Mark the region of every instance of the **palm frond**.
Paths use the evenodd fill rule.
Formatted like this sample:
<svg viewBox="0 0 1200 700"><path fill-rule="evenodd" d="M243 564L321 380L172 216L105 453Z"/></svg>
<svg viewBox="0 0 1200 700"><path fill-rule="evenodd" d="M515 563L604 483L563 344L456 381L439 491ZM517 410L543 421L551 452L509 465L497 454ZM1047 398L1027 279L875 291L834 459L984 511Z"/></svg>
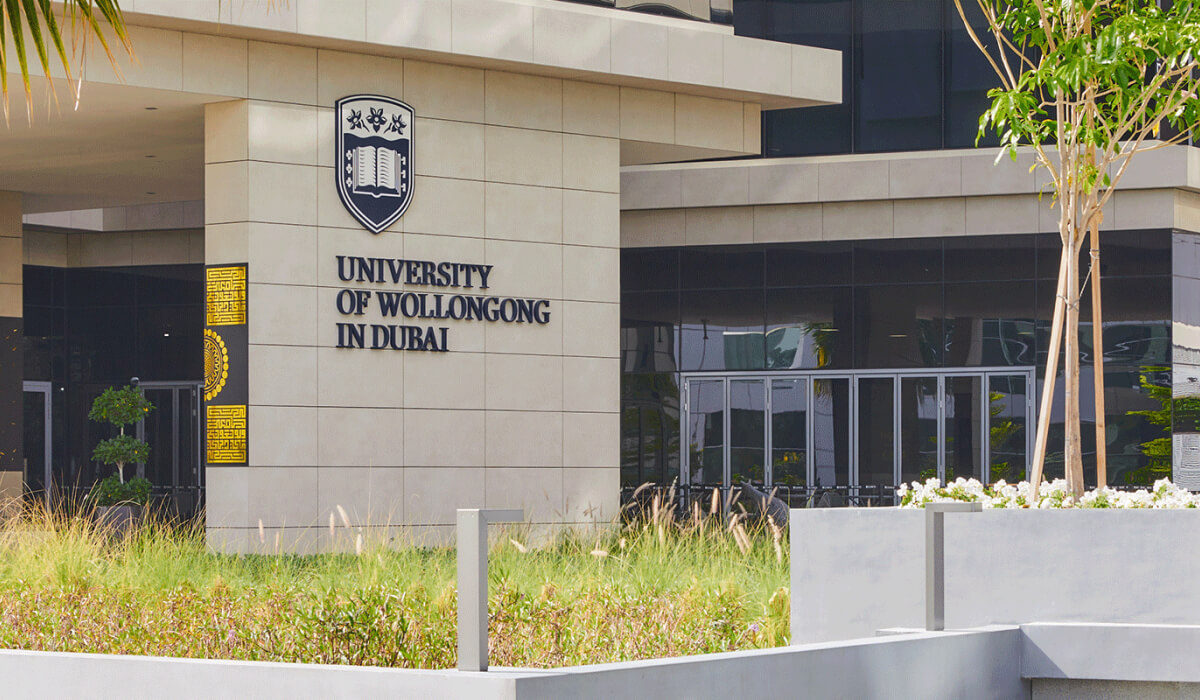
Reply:
<svg viewBox="0 0 1200 700"><path fill-rule="evenodd" d="M56 15L51 0L0 0L0 98L6 124L9 118L7 72L9 68L7 52L10 37L18 65L26 100L27 113L31 121L33 114L33 100L28 51L32 52L51 85L50 93L54 96L51 62L55 56L63 68L69 84L72 80L72 66L77 61L82 61L91 40L99 41L114 69L120 71L108 37L110 31L128 55L133 56L132 47L122 13L117 0L66 0L61 23ZM71 51L67 50L63 37L65 28L71 40Z"/></svg>

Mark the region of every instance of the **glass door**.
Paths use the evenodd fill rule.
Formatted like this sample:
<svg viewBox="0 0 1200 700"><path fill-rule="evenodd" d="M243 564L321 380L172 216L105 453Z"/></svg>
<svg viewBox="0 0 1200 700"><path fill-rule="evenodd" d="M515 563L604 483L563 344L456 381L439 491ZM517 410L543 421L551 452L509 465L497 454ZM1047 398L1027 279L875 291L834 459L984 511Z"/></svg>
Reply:
<svg viewBox="0 0 1200 700"><path fill-rule="evenodd" d="M982 391L984 375L947 376L943 378L944 393L943 418L944 484L959 477L987 480L982 467L985 456L983 433L985 423L983 419L986 403Z"/></svg>
<svg viewBox="0 0 1200 700"><path fill-rule="evenodd" d="M689 484L693 486L724 486L725 477L725 414L726 400L724 379L705 380L691 379L686 382L686 389L685 464Z"/></svg>
<svg viewBox="0 0 1200 700"><path fill-rule="evenodd" d="M729 386L730 453L729 457L730 473L725 485L731 486L747 483L762 487L767 481L766 381L762 379L730 379Z"/></svg>
<svg viewBox="0 0 1200 700"><path fill-rule="evenodd" d="M896 446L895 377L890 376L857 377L857 423L855 429L858 452L856 461L857 471L856 485L875 486L890 486L896 484Z"/></svg>
<svg viewBox="0 0 1200 700"><path fill-rule="evenodd" d="M813 399L811 412L813 456L813 485L825 488L849 485L851 474L851 394L849 377L818 377L813 380Z"/></svg>
<svg viewBox="0 0 1200 700"><path fill-rule="evenodd" d="M939 378L935 376L902 376L900 380L900 479L902 483L910 483L940 476L941 449L940 424Z"/></svg>
<svg viewBox="0 0 1200 700"><path fill-rule="evenodd" d="M23 406L24 435L23 442L24 466L24 478L26 487L36 498L40 498L49 506L53 486L52 473L52 391L50 382L23 382Z"/></svg>
<svg viewBox="0 0 1200 700"><path fill-rule="evenodd" d="M1029 452L1031 405L1029 393L1030 377L1025 374L992 374L987 377L988 385L987 407L988 433L987 447L988 481L994 482L1002 479L1010 483L1015 483L1026 478L1026 469Z"/></svg>
<svg viewBox="0 0 1200 700"><path fill-rule="evenodd" d="M770 406L771 484L785 487L804 486L809 483L808 388L808 381L802 378L772 379L770 394Z"/></svg>
<svg viewBox="0 0 1200 700"><path fill-rule="evenodd" d="M156 407L138 427L138 437L150 444L150 455L147 463L138 466L138 474L150 480L157 493L167 496L169 504L177 516L189 517L195 513L201 501L203 472L200 453L200 385L195 383L173 383L143 382L141 386L147 398Z"/></svg>

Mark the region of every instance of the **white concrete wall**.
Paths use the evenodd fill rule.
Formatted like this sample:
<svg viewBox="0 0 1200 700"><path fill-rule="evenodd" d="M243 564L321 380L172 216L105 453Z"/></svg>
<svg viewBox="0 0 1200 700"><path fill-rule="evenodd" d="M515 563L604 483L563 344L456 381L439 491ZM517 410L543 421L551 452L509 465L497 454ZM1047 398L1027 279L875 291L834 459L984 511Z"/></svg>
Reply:
<svg viewBox="0 0 1200 700"><path fill-rule="evenodd" d="M946 625L948 629L1036 620L1200 625L1200 510L986 510L979 514L946 514ZM862 637L884 627L924 627L924 510L888 508L852 509L791 510L790 528L793 642L802 643Z"/></svg>
<svg viewBox="0 0 1200 700"><path fill-rule="evenodd" d="M261 700L305 698L395 698L399 700L435 698L474 700L608 700L612 698L687 698L691 700L728 700L732 698L781 698L881 700L1022 700L1029 697L1027 684L1020 679L1020 630L1014 627L950 634L905 636L860 640L840 645L818 645L557 669L494 669L486 673L408 670L13 651L0 651L0 673L5 679L5 699L40 700L49 697L81 697L132 700L168 697L180 700L219 697L251 697Z"/></svg>

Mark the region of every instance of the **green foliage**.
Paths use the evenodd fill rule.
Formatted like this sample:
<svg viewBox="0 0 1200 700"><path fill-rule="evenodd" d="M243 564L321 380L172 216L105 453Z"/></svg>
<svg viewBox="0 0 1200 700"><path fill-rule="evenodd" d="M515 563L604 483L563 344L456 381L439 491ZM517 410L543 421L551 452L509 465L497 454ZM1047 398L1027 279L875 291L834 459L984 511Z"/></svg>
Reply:
<svg viewBox="0 0 1200 700"><path fill-rule="evenodd" d="M89 419L99 422L107 422L119 428L121 433L116 437L101 441L94 450L92 458L104 464L117 466L115 476L124 484L124 465L131 463L145 463L149 458L149 444L125 434L125 426L133 424L143 419L154 407L141 390L130 386L119 389L109 387L95 399L88 415Z"/></svg>
<svg viewBox="0 0 1200 700"><path fill-rule="evenodd" d="M120 435L113 438L104 440L98 443L91 458L103 464L121 466L131 463L143 463L149 460L150 447L147 443L129 435Z"/></svg>
<svg viewBox="0 0 1200 700"><path fill-rule="evenodd" d="M95 399L88 415L89 419L98 422L107 422L118 427L134 424L142 420L154 407L141 390L130 386L126 386L119 389L112 387L107 388L102 394Z"/></svg>
<svg viewBox="0 0 1200 700"><path fill-rule="evenodd" d="M89 494L89 498L95 506L136 505L145 505L149 499L151 484L146 478L135 477L125 482L121 481L117 474L113 474L97 483Z"/></svg>
<svg viewBox="0 0 1200 700"><path fill-rule="evenodd" d="M3 0L0 4L0 95L6 122L8 118L8 93L7 74L9 70L6 46L11 39L25 91L28 112L32 115L32 93L30 81L29 50L34 53L44 75L51 75L51 53L55 54L65 71L68 85L74 90L72 74L73 59L80 59L92 41L98 41L115 68L116 62L103 27L107 27L131 56L132 51L122 13L116 0L65 0L62 10L55 10L51 0ZM68 55L59 21L65 21L68 33L72 38L72 57ZM83 39L77 45L75 38Z"/></svg>
<svg viewBox="0 0 1200 700"><path fill-rule="evenodd" d="M1056 185L1080 186L1085 193L1111 184L1102 156L1119 154L1121 141L1159 137L1164 122L1178 133L1187 134L1196 129L1200 108L1195 98L1197 85L1195 48L1200 42L1200 13L1194 0L1185 0L1163 7L1153 0L1099 0L1044 3L1039 0L978 0L980 8L1002 38L997 50L995 30L989 38L988 54L1004 84L989 91L992 104L980 118L980 136L993 129L1014 159L1018 146L1047 144L1100 150L1101 160L1080 159L1055 178Z"/></svg>
<svg viewBox="0 0 1200 700"><path fill-rule="evenodd" d="M455 550L409 546L398 532L365 535L360 554L268 555L278 547L270 533L253 539L259 555L212 554L205 543L203 523L176 525L150 514L124 538L112 538L89 519L52 515L36 510L0 525L0 647L18 649L451 669L455 664ZM564 536L539 548L529 546L530 528L518 525L501 532L490 554L491 661L495 665L544 667L781 646L788 642L789 609L787 543L781 528L747 527L740 521L699 513L680 522L666 516ZM332 546L354 552L360 531L339 526L331 535Z"/></svg>
<svg viewBox="0 0 1200 700"><path fill-rule="evenodd" d="M1170 372L1170 367L1154 366L1142 366L1139 376L1139 384L1145 396L1160 403L1161 409L1150 410L1128 411L1127 415L1142 416L1151 424L1162 428L1167 435L1141 444L1140 449L1147 458L1147 464L1140 468L1125 473L1126 484L1138 484L1149 485L1158 479L1170 477L1172 468L1172 441L1170 434L1172 427L1172 387L1153 383L1148 376L1153 373Z"/></svg>

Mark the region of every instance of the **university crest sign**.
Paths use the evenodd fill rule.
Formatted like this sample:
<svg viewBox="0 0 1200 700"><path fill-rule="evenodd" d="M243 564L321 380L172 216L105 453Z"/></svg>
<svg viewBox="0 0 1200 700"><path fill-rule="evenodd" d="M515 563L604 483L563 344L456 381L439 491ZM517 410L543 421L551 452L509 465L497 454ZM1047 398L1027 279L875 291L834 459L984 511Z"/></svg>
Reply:
<svg viewBox="0 0 1200 700"><path fill-rule="evenodd" d="M352 216L371 232L378 234L390 226L403 215L412 198L413 182L412 168L413 154L414 112L407 104L389 97L374 95L356 95L339 99L334 106L337 164L335 170L337 188L341 201Z"/></svg>

